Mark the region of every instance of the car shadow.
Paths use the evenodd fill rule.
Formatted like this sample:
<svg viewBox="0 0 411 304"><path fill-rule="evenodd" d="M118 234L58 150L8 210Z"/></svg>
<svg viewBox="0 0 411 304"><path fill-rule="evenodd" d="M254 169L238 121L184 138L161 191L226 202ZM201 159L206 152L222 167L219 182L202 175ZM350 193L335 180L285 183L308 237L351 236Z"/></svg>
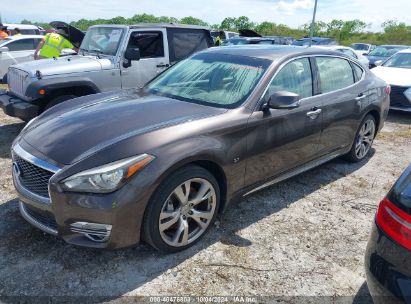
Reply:
<svg viewBox="0 0 411 304"><path fill-rule="evenodd" d="M411 113L400 111L390 110L388 116L386 120L387 122L399 124L404 125L411 125Z"/></svg>
<svg viewBox="0 0 411 304"><path fill-rule="evenodd" d="M10 149L13 141L18 135L23 128L25 124L25 123L21 122L23 123L16 123L4 125L0 125L0 158L11 158Z"/></svg>
<svg viewBox="0 0 411 304"><path fill-rule="evenodd" d="M118 298L155 279L164 273L173 275L176 270L172 269L205 249L219 242L236 247L246 247L253 244L253 239L246 239L237 235L237 232L288 207L304 197L326 185L346 176L357 170L368 162L369 158L359 163L349 163L339 158L309 171L238 200L219 218L216 224L200 242L185 251L174 254L164 254L156 251L144 243L134 248L112 251L106 251L75 247L67 244L60 239L43 233L29 224L19 215L17 198L0 205L0 278L0 303L20 302L21 298L13 296L30 295L55 296L91 296L90 301L97 302ZM375 150L371 150L371 157Z"/></svg>

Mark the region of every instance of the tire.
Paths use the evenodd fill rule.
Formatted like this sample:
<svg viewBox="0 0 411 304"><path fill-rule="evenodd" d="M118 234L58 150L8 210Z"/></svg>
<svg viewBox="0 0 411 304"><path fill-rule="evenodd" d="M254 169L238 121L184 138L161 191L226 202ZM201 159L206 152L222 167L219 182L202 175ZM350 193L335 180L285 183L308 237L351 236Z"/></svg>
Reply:
<svg viewBox="0 0 411 304"><path fill-rule="evenodd" d="M164 252L171 253L181 251L192 246L203 237L213 224L219 209L220 201L220 191L218 183L214 176L208 171L200 167L191 165L180 169L175 172L170 176L157 188L146 209L143 224L143 237L146 242L156 249ZM199 194L202 199L199 199Z"/></svg>
<svg viewBox="0 0 411 304"><path fill-rule="evenodd" d="M368 155L372 145L374 139L376 134L376 127L377 129L375 118L371 114L367 114L361 123L356 133L354 141L350 151L346 156L346 159L352 162L358 162L363 160Z"/></svg>
<svg viewBox="0 0 411 304"><path fill-rule="evenodd" d="M47 110L58 104L63 102L78 97L75 95L64 95L55 98L48 102L44 109L45 112Z"/></svg>

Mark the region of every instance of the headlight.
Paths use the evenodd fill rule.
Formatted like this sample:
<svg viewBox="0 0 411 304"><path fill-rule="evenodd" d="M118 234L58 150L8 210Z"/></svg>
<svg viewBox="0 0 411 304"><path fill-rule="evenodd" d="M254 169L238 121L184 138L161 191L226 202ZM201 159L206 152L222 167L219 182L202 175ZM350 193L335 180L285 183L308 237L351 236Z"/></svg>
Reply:
<svg viewBox="0 0 411 304"><path fill-rule="evenodd" d="M105 165L81 172L65 179L60 183L65 191L81 192L104 193L112 192L124 184L127 179L128 179L147 165L154 159L154 156L146 154L143 154L111 163Z"/></svg>

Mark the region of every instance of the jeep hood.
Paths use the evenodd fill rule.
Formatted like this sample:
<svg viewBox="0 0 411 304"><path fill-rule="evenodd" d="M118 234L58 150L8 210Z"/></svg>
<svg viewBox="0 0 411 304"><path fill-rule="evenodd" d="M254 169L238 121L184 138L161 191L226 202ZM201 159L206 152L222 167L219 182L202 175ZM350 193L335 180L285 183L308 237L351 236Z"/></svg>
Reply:
<svg viewBox="0 0 411 304"><path fill-rule="evenodd" d="M126 94L124 90L116 94L99 94L100 98L90 96L72 100L59 105L42 114L22 133L20 138L36 150L57 163L68 165L74 163L121 141L146 135L152 140L156 138L151 132L216 115L226 112L228 110L185 102L169 98L152 95L143 96L135 94ZM142 152L151 152L143 150L147 148L144 140L139 142L138 146L142 146ZM70 103L77 104L74 108ZM79 101L84 101L79 105Z"/></svg>
<svg viewBox="0 0 411 304"><path fill-rule="evenodd" d="M32 78L36 76L36 71L40 71L42 77L67 74L71 73L75 73L97 71L104 69L109 69L113 67L112 63L109 59L103 58L100 59L94 56L87 56L75 55L71 56L66 56L55 59L46 59L31 61L15 65L12 67L28 72Z"/></svg>

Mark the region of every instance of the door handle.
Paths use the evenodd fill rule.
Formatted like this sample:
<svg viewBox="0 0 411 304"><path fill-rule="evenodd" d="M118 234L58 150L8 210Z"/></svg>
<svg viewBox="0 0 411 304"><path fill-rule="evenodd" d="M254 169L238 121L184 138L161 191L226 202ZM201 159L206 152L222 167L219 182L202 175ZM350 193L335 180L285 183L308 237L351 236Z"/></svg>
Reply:
<svg viewBox="0 0 411 304"><path fill-rule="evenodd" d="M367 95L362 93L358 95L359 96L354 99L357 101L359 101L367 97Z"/></svg>
<svg viewBox="0 0 411 304"><path fill-rule="evenodd" d="M314 119L318 117L318 116L322 111L322 109L317 109L315 108L311 111L307 112L307 116L311 118L312 119Z"/></svg>
<svg viewBox="0 0 411 304"><path fill-rule="evenodd" d="M162 68L166 68L170 66L171 65L167 64L162 63L160 64L159 64L155 67Z"/></svg>

